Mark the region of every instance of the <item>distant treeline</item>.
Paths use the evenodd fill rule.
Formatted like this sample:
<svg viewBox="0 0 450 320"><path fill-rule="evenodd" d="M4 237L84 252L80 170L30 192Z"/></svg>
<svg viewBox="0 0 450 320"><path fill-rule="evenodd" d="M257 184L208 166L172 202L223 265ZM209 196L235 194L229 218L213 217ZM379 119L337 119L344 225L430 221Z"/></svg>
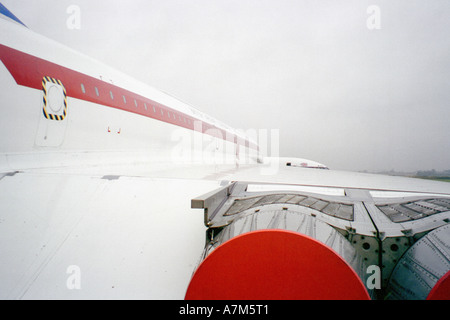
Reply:
<svg viewBox="0 0 450 320"><path fill-rule="evenodd" d="M419 171L417 172L415 177L419 178L436 180L441 181L450 182L450 170L438 171L434 170L423 171Z"/></svg>
<svg viewBox="0 0 450 320"><path fill-rule="evenodd" d="M388 171L375 172L373 173L388 175L399 176L403 176L419 178L430 179L444 181L449 181L450 183L450 170L447 170L439 171L432 169L434 170L422 170L415 172L398 172L394 170ZM361 171L364 172L369 172L367 171Z"/></svg>
<svg viewBox="0 0 450 320"><path fill-rule="evenodd" d="M416 176L419 177L427 177L444 178L450 178L450 170L438 171L434 170L421 171L417 171Z"/></svg>

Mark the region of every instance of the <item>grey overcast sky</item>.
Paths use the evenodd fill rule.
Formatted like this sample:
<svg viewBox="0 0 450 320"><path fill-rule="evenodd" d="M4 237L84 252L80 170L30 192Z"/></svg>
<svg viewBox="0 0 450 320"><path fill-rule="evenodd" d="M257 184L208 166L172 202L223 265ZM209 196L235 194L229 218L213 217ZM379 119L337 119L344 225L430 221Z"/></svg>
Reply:
<svg viewBox="0 0 450 320"><path fill-rule="evenodd" d="M280 129L280 155L303 157L322 162L335 169L380 171L385 170L408 171L450 168L450 1L444 0L215 0L2 0L0 1L33 30L93 57L148 84L173 95L235 128ZM80 29L69 29L66 22L72 16L66 11L72 4L80 8ZM370 9L374 4L380 14Z"/></svg>

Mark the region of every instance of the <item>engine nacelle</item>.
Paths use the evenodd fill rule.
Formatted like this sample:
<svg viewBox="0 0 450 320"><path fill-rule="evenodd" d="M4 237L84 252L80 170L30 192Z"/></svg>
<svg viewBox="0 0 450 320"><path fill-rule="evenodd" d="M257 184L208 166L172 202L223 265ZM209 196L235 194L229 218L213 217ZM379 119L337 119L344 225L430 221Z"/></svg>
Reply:
<svg viewBox="0 0 450 320"><path fill-rule="evenodd" d="M186 295L187 299L345 299L425 298L449 269L448 252L444 250L426 249L426 243L439 236L441 247L448 249L449 237L450 200L445 197L397 193L356 189L350 189L270 184L260 185L238 182L232 183L192 201L192 207L205 209L205 224L208 228L205 248L199 265L192 278ZM415 278L408 273L413 260L427 262L431 254L442 259L439 270L420 295L410 296L401 292L420 289L412 281L401 282L406 278ZM448 284L443 279L440 283L441 291Z"/></svg>

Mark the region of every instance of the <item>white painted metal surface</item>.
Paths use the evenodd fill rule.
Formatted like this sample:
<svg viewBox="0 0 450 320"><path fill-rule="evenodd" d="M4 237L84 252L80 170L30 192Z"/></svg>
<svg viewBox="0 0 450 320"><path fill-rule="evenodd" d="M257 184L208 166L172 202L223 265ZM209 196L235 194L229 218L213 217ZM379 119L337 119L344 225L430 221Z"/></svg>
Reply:
<svg viewBox="0 0 450 320"><path fill-rule="evenodd" d="M188 180L188 188L178 180L124 177L110 179L79 175L63 175L20 173L13 176L6 176L0 180L0 254L2 262L0 266L0 299L183 299L191 275L204 245L204 228L201 214L190 209L190 199L217 186L217 182ZM79 266L80 287L71 287L70 266Z"/></svg>

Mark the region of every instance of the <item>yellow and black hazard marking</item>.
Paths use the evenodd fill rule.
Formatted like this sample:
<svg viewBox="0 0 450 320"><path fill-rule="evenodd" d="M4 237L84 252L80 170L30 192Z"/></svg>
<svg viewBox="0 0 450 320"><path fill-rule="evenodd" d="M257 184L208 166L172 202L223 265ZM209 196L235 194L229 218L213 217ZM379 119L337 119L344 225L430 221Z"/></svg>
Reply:
<svg viewBox="0 0 450 320"><path fill-rule="evenodd" d="M63 121L67 115L67 93L65 88L61 81L57 79L46 76L42 79L43 101L43 113L45 117L50 120ZM62 90L63 95L61 103L63 103L63 110L56 112L61 114L51 113L49 109L51 109L49 105L49 88L54 85L59 86Z"/></svg>

